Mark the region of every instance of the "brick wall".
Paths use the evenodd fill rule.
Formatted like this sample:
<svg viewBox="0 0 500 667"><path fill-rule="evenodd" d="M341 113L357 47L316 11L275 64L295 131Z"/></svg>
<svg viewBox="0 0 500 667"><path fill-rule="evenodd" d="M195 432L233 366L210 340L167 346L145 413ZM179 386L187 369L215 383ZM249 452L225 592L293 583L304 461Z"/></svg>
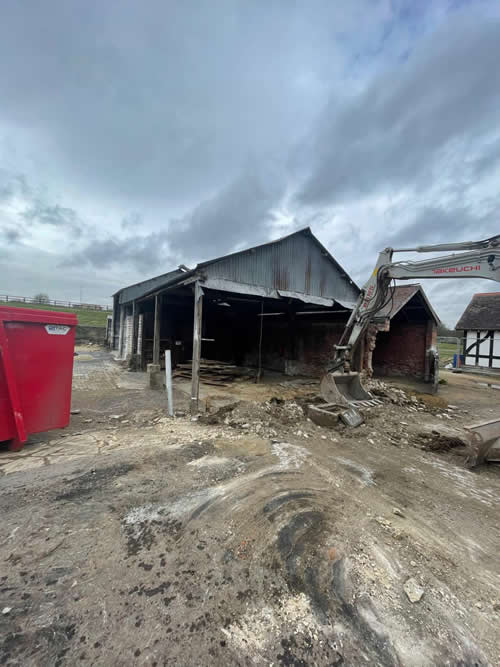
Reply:
<svg viewBox="0 0 500 667"><path fill-rule="evenodd" d="M416 323L412 322L405 322L393 320L390 327L390 332L384 332L378 333L372 361L374 372L379 375L399 375L412 376L423 379L426 375L426 352L429 341L433 339L427 322Z"/></svg>
<svg viewBox="0 0 500 667"><path fill-rule="evenodd" d="M300 375L321 376L327 369L334 356L334 346L339 340L345 327L345 322L307 322L305 320L291 323L281 322L265 322L263 334L262 357L262 368L283 372L289 375ZM251 345L244 358L243 363L250 366L257 365L258 353L255 345Z"/></svg>

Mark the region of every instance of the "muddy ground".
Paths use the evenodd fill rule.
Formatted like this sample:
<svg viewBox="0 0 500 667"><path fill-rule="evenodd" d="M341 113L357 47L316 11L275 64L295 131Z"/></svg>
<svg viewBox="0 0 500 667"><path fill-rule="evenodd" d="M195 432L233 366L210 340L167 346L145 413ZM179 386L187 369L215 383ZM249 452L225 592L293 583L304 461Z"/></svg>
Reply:
<svg viewBox="0 0 500 667"><path fill-rule="evenodd" d="M212 388L208 414L196 423L183 415L188 397L176 391L178 415L173 421L165 415L164 393L146 390L143 375L127 373L96 348L81 350L75 368L73 406L79 410L67 431L35 436L21 453L0 452L0 664L15 665L462 665L500 665L500 531L499 518L500 466L490 465L472 471L464 468L463 424L493 417L499 412L499 391L450 375L438 398L421 399L413 390L381 396L382 405L365 412L366 423L357 430L320 428L308 420L304 410L318 388L308 381L273 378L261 386L238 383L227 389Z"/></svg>

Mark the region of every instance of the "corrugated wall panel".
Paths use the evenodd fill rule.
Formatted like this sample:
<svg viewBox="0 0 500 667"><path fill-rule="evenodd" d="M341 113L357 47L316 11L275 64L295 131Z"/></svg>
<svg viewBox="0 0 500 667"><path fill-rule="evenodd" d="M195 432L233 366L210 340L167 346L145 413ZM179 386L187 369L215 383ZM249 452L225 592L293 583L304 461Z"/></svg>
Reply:
<svg viewBox="0 0 500 667"><path fill-rule="evenodd" d="M305 235L299 234L271 244L230 257L224 258L214 264L204 267L204 271L209 277L220 278L237 282L284 290L296 291L301 293L349 301L356 301L358 294L357 289L323 253L316 243Z"/></svg>

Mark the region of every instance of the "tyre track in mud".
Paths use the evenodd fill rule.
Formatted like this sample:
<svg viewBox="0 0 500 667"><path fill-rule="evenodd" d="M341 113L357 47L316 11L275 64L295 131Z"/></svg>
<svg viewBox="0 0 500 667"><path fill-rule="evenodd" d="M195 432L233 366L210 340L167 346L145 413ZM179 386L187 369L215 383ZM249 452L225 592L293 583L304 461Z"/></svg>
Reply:
<svg viewBox="0 0 500 667"><path fill-rule="evenodd" d="M184 495L172 497L160 506L144 508L156 521L177 522L173 568L189 559L191 571L203 572L205 565L199 554L209 552L220 577L220 594L214 597L218 607L229 590L234 593L234 581L245 581L245 588L236 593L236 602L229 617L219 617L220 629L225 637L220 647L232 651L233 664L254 664L262 659L281 664L340 664L346 659L350 665L365 662L381 665L420 664L407 659L415 647L410 638L411 628L402 623L401 631L388 632L388 627L397 623L395 616L384 618L385 608L358 590L361 582L349 554L350 545L345 533L345 517L337 521L345 509L342 495L319 475L312 475L321 483L310 486L311 472L319 465L305 448L287 443L273 443L278 462L243 474L217 485L205 487ZM464 642L460 630L449 635L450 647L441 641L429 641L426 648L429 664L446 660L449 652L459 653L465 664L487 665L471 638ZM366 470L347 464L348 474L366 486ZM198 555L193 549L192 534L203 535L202 548L198 547ZM215 632L216 620L207 633ZM141 526L148 525L147 513ZM130 528L130 513L125 519Z"/></svg>

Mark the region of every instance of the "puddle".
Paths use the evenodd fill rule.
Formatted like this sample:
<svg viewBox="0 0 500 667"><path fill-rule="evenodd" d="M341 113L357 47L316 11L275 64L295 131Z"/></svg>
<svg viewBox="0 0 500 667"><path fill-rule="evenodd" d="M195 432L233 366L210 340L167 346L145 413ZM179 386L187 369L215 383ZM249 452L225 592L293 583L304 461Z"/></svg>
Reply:
<svg viewBox="0 0 500 667"><path fill-rule="evenodd" d="M485 387L500 390L500 384L496 384L484 382L477 382L478 385L482 387Z"/></svg>

